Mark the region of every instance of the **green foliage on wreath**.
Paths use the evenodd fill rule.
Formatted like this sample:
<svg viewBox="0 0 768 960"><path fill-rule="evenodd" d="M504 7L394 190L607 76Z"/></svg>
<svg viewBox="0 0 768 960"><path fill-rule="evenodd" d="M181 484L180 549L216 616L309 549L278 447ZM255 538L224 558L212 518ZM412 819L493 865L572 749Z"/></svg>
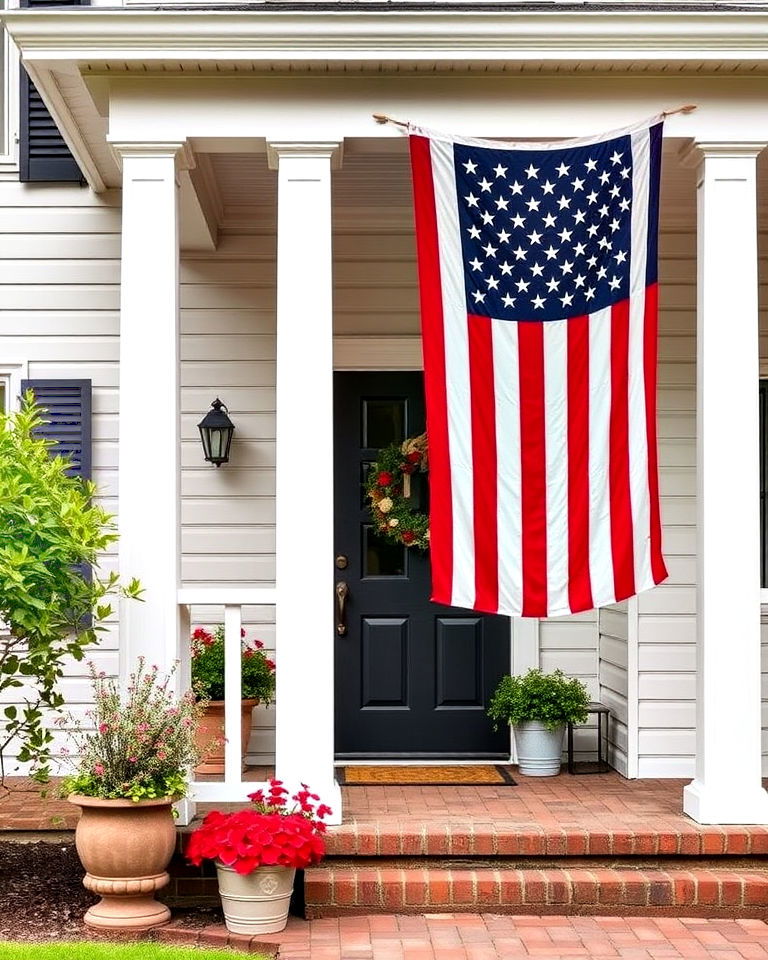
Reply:
<svg viewBox="0 0 768 960"><path fill-rule="evenodd" d="M416 438L410 438L402 444L395 443L379 451L377 461L372 465L367 477L365 487L371 513L377 532L387 540L426 551L429 546L429 519L426 513L414 508L410 498L406 496L409 478L417 472L427 473L428 465L426 434Z"/></svg>

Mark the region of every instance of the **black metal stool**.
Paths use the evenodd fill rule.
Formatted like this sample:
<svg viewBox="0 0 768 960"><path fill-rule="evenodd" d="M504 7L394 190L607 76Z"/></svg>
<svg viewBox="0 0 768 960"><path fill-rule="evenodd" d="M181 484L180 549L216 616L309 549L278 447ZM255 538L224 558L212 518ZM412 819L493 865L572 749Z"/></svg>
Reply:
<svg viewBox="0 0 768 960"><path fill-rule="evenodd" d="M597 714L597 770L581 771L583 774L608 772L611 768L607 761L602 758L602 744L603 740L602 719L605 715L605 736L608 740L610 713L609 708L600 702L590 702L587 708L588 714ZM573 734L573 723L567 723L567 746L568 768L569 774L576 774L574 759Z"/></svg>

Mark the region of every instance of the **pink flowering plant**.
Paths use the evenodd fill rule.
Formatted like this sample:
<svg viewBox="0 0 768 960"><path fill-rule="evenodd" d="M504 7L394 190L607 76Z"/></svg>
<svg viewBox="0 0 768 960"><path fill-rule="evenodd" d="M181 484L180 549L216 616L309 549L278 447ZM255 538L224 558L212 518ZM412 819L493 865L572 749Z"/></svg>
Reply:
<svg viewBox="0 0 768 960"><path fill-rule="evenodd" d="M300 869L320 861L325 853L323 834L326 828L323 820L333 812L304 784L292 797L281 781L272 779L267 791L259 790L249 795L253 806L228 814L215 811L208 814L200 827L191 834L186 853L187 859L198 867L204 859L217 860L245 876L261 866L276 865Z"/></svg>
<svg viewBox="0 0 768 960"><path fill-rule="evenodd" d="M199 697L214 701L223 701L225 697L224 664L224 628L219 624L212 633L199 626L191 636L192 669L192 684ZM242 650L241 655L242 699L255 699L266 705L273 699L275 686L275 663L266 656L263 643L259 640L248 641L245 630L241 629Z"/></svg>
<svg viewBox="0 0 768 960"><path fill-rule="evenodd" d="M157 666L147 667L143 658L139 658L137 670L131 674L128 687L122 696L116 681L96 672L93 664L89 664L94 690L94 707L86 713L85 725L70 715L61 718L59 724L68 726L75 745L72 754L77 757L77 771L63 781L63 795L75 794L106 799L129 799L136 801L169 797L177 799L185 795L187 787L187 770L200 761L194 734L205 705L191 690L177 698L171 685L175 667L168 676L160 675Z"/></svg>

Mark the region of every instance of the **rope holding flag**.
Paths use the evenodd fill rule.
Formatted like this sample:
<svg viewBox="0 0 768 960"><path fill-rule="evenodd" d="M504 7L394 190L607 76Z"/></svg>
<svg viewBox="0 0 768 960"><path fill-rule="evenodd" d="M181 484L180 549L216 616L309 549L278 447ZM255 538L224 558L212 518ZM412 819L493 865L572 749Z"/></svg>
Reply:
<svg viewBox="0 0 768 960"><path fill-rule="evenodd" d="M667 577L661 543L656 426L657 242L663 113L655 118L610 134L551 143L508 143L444 135L407 124L412 163L430 461L430 531L433 601L443 604L515 616L559 616L615 603L658 584Z"/></svg>

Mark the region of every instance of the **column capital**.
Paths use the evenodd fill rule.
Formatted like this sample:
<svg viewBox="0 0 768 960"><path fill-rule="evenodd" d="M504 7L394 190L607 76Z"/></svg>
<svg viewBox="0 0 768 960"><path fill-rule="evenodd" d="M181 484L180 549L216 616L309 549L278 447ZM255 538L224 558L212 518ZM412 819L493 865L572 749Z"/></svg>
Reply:
<svg viewBox="0 0 768 960"><path fill-rule="evenodd" d="M681 165L688 167L697 167L707 158L743 159L756 158L768 144L766 140L752 141L729 141L695 140L681 148L678 157Z"/></svg>
<svg viewBox="0 0 768 960"><path fill-rule="evenodd" d="M343 141L275 141L267 140L267 157L269 169L277 170L281 159L291 157L311 159L329 159L333 171L341 168L343 156Z"/></svg>
<svg viewBox="0 0 768 960"><path fill-rule="evenodd" d="M174 158L177 173L184 170L190 170L195 168L196 162L193 150L187 141L119 141L107 139L108 144L118 164L122 168L123 157Z"/></svg>

